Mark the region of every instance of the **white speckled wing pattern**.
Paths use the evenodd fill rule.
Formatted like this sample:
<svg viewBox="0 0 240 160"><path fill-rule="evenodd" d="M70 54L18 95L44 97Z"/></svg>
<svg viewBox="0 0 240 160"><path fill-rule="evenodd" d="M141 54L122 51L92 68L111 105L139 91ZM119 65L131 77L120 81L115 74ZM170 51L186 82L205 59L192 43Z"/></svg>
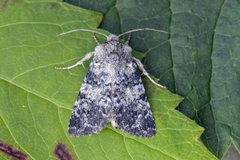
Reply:
<svg viewBox="0 0 240 160"><path fill-rule="evenodd" d="M100 72L97 70L104 70L105 66L101 65L95 56L90 65L83 82L78 96L73 108L68 129L69 135L76 137L80 136L89 135L99 132L103 129L108 122L108 118L110 114L111 100L111 82L109 76L106 72Z"/></svg>
<svg viewBox="0 0 240 160"><path fill-rule="evenodd" d="M146 138L150 138L156 135L156 130L154 121L148 100L146 96L145 91L139 72L135 63L132 59L127 59L126 63L119 67L120 70L114 80L114 86L113 84L114 92L114 98L113 103L114 117L116 118L116 122L122 130L130 134Z"/></svg>
<svg viewBox="0 0 240 160"><path fill-rule="evenodd" d="M151 138L156 134L156 130L154 121L148 100L147 99L140 75L136 65L131 55L131 49L127 44L119 43L118 36L110 35L105 43L97 46L94 53L94 57L90 65L83 82L78 96L74 106L70 120L68 131L71 136L76 136L90 135L101 131L109 121L116 128L118 127L130 134L146 138Z"/></svg>

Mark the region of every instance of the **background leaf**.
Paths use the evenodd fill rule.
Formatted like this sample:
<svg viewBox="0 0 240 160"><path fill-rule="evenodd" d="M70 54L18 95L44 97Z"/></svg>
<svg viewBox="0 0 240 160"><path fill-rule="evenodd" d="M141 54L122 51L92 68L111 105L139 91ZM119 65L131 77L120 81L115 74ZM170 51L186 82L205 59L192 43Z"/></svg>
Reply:
<svg viewBox="0 0 240 160"><path fill-rule="evenodd" d="M91 33L83 32L73 33L59 37L55 37L57 34L77 28L85 28L96 29L103 18L101 14L55 1L20 1L11 0L1 2L2 21L0 23L1 44L0 55L0 62L1 66L0 77L1 94L0 99L0 129L0 146L7 145L14 149L27 154L29 159L57 159L53 152L57 144L62 142L73 159L216 159L201 143L196 140L202 133L203 129L179 112L173 109L180 103L183 98L155 86L144 77L143 78L147 94L154 116L158 134L152 139L146 139L133 136L112 127L109 123L101 133L90 136L73 138L68 135L67 128L73 105L86 72L81 66L66 71L54 70L54 66L69 66L81 59L87 53L94 50L96 44ZM168 57L171 46L170 35L145 31L133 34L130 46L136 47L147 53L144 62L147 69L162 82L170 88L175 81L169 82L168 72L161 74L166 68L173 73L171 68L172 62ZM170 11L161 1L161 9L154 3L146 5L141 2L137 3L148 10L139 10L132 16L144 15L150 11L148 16L157 15L157 10L162 9L161 17L156 16L155 20L158 24L148 23L147 19L141 22L141 26L136 27L132 26L132 19L121 17L129 25L124 25L126 30L130 25L132 29L145 27L168 30L169 26L154 27L164 22L166 13L162 10ZM123 9L131 8L131 4L136 5L136 3L126 1L126 3L116 5ZM10 158L0 151L1 160ZM98 41L103 42L105 38L97 35ZM84 66L89 66L89 60ZM157 69L161 66L161 70Z"/></svg>
<svg viewBox="0 0 240 160"><path fill-rule="evenodd" d="M160 80L159 83L167 86L169 90L178 94L184 97L183 102L179 105L179 110L205 128L201 140L210 151L220 159L224 154L232 141L239 153L240 149L240 129L239 86L239 31L240 23L239 19L240 5L239 1L230 0L228 1L193 1L189 0L181 1L168 1L164 0L148 1L143 0L137 1L118 1L114 4L115 1L108 0L106 7L101 7L98 0L87 1L69 0L67 2L103 13L105 17L100 27L116 34L127 31L131 29L147 27L169 31L173 34L167 42L155 38L155 33L138 32L130 45L135 49L146 54L144 63L146 69ZM154 37L154 42L147 43L147 37ZM161 35L162 40L163 39L169 35Z"/></svg>

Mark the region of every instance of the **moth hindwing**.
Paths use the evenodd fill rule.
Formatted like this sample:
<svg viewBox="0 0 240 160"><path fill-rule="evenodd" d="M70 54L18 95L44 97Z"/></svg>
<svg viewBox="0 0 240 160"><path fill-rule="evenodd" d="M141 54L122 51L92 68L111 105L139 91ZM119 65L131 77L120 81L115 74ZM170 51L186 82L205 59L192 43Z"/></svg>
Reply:
<svg viewBox="0 0 240 160"><path fill-rule="evenodd" d="M93 55L94 55L83 82L72 112L68 129L69 134L75 137L89 135L100 132L104 128L109 121L114 128L119 128L128 133L137 136L147 138L151 138L155 136L156 132L155 124L148 100L145 91L136 63L146 76L155 84L161 87L163 87L152 80L148 75L141 62L137 59L131 56L132 49L128 45L128 41L122 44L119 40L119 36L113 35L108 35L105 43L101 44L98 43L95 36L94 37L98 45L93 52L88 53L84 58L72 66L64 68L56 68L59 69L70 69L78 65L83 64L84 61L88 59Z"/></svg>

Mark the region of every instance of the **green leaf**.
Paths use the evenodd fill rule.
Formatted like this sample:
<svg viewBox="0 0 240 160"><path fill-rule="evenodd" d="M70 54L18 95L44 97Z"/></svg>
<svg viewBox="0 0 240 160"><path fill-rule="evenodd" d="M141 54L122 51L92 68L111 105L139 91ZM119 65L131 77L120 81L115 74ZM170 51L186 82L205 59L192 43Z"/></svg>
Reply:
<svg viewBox="0 0 240 160"><path fill-rule="evenodd" d="M72 69L63 71L54 69L54 67L69 66L75 63L85 56L86 53L93 51L96 44L91 33L85 32L77 32L57 37L54 37L60 33L74 29L81 28L86 28L96 30L102 19L102 15L93 11L89 11L66 4L54 1L23 1L8 0L0 3L2 7L2 18L0 30L1 37L0 62L1 66L0 73L0 105L0 144L7 145L23 153L28 155L28 159L57 159L54 150L58 143L64 144L67 150L73 159L217 159L196 139L202 134L203 129L179 112L173 109L181 102L182 98L166 90L155 86L148 79L143 76L143 81L155 120L157 131L156 136L152 139L146 139L130 135L118 129L114 129L110 124L98 134L75 138L68 136L67 129L72 108L77 96L86 71L81 65ZM134 45L136 35L144 37L139 45L135 44L136 47L144 48L148 42L152 42L147 50L154 50L158 48L166 48L170 43L168 40L169 35L156 33L146 32L151 34L147 37L142 33L133 34L133 40L129 45ZM0 152L1 159L5 159L10 158L5 153ZM97 35L97 39L102 43L105 37ZM144 65L148 66L147 57L150 55L147 54ZM87 67L90 62L90 60L83 64ZM155 44L159 44L157 48L151 48ZM157 76L161 83L163 78ZM144 57L139 54L138 58ZM102 32L107 33L106 31L98 30Z"/></svg>
<svg viewBox="0 0 240 160"><path fill-rule="evenodd" d="M73 3L88 9L93 9L106 15L100 27L116 34L132 29L145 27L165 30L173 33L167 42L165 35L161 35L163 40L156 39L155 33L143 32L136 33L138 37L134 39L130 45L135 49L146 54L144 63L146 68L149 72L160 80L159 83L167 86L169 90L178 94L184 97L184 101L179 105L179 110L190 118L195 120L198 124L205 128L204 134L201 136L201 140L210 151L219 158L223 157L231 141L240 153L240 125L239 114L240 116L239 98L240 94L239 89L239 54L239 32L240 24L239 20L240 2L231 0L229 1L193 1L189 0L185 1L167 1L163 0L149 1L144 0L136 1L118 1L114 4L115 1L108 0L105 7L98 6L99 0L83 1L68 0L69 3ZM154 41L147 42L148 37L154 37Z"/></svg>

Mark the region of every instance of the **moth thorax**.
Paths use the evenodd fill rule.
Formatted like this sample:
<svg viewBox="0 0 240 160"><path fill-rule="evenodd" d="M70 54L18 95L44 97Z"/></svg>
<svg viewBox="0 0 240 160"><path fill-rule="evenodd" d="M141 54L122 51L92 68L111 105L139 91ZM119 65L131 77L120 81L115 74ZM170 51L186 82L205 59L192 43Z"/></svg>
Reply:
<svg viewBox="0 0 240 160"><path fill-rule="evenodd" d="M113 66L113 67L118 65L120 61L120 55L116 52L111 52L107 58L106 57L106 61L109 65Z"/></svg>

